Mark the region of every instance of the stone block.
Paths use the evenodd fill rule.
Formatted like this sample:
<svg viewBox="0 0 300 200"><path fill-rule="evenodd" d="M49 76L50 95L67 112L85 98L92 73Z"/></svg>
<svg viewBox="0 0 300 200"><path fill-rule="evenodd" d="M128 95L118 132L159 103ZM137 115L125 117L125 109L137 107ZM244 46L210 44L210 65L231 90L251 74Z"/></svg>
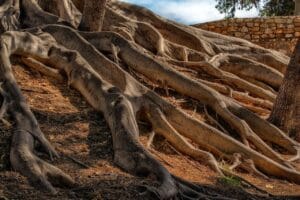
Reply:
<svg viewBox="0 0 300 200"><path fill-rule="evenodd" d="M277 27L280 28L284 28L285 26L285 24L277 24Z"/></svg>
<svg viewBox="0 0 300 200"><path fill-rule="evenodd" d="M269 26L265 23L261 23L263 24L260 24L260 28L261 27L265 28Z"/></svg>
<svg viewBox="0 0 300 200"><path fill-rule="evenodd" d="M251 35L249 34L247 35L246 35L242 38L249 40L251 39Z"/></svg>
<svg viewBox="0 0 300 200"><path fill-rule="evenodd" d="M295 17L293 21L295 23L300 23L300 17Z"/></svg>
<svg viewBox="0 0 300 200"><path fill-rule="evenodd" d="M294 33L296 31L293 29L284 29L284 31L282 32L287 33Z"/></svg>
<svg viewBox="0 0 300 200"><path fill-rule="evenodd" d="M277 23L286 23L287 20L282 18L276 18L274 19L275 23L279 24Z"/></svg>
<svg viewBox="0 0 300 200"><path fill-rule="evenodd" d="M261 29L258 27L252 27L250 30L250 31L255 32L259 31Z"/></svg>
<svg viewBox="0 0 300 200"><path fill-rule="evenodd" d="M300 37L300 32L296 32L294 33L295 37Z"/></svg>
<svg viewBox="0 0 300 200"><path fill-rule="evenodd" d="M277 36L274 34L269 34L269 38L275 38Z"/></svg>
<svg viewBox="0 0 300 200"><path fill-rule="evenodd" d="M227 28L228 33L229 32L233 32L238 30L237 27L233 27L231 26Z"/></svg>
<svg viewBox="0 0 300 200"><path fill-rule="evenodd" d="M254 25L254 23L253 22L250 22L246 23L246 26L249 27L253 27Z"/></svg>
<svg viewBox="0 0 300 200"><path fill-rule="evenodd" d="M268 28L266 29L265 29L264 33L268 34L273 33L273 30L269 28Z"/></svg>
<svg viewBox="0 0 300 200"><path fill-rule="evenodd" d="M248 28L245 26L243 26L241 30L241 32L248 32Z"/></svg>
<svg viewBox="0 0 300 200"><path fill-rule="evenodd" d="M235 32L233 35L233 36L238 37L242 37L243 35L243 33L239 32Z"/></svg>
<svg viewBox="0 0 300 200"><path fill-rule="evenodd" d="M266 18L264 22L265 23L274 23L275 22L274 18Z"/></svg>

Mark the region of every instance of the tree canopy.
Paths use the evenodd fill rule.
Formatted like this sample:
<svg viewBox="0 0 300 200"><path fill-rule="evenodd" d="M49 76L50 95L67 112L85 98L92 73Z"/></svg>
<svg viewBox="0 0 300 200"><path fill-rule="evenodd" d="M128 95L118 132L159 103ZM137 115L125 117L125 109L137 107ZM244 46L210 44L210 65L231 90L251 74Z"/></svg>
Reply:
<svg viewBox="0 0 300 200"><path fill-rule="evenodd" d="M226 18L230 18L234 17L237 10L249 10L253 8L255 8L259 9L259 12L260 16L278 16L293 15L294 11L295 4L293 0L216 0L217 2L216 8L222 13L226 13Z"/></svg>

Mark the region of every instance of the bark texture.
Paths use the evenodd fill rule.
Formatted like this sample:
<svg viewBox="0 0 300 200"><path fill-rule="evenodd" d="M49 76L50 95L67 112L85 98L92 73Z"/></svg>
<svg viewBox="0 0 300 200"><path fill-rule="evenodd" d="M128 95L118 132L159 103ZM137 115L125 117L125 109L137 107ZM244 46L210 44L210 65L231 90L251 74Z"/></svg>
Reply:
<svg viewBox="0 0 300 200"><path fill-rule="evenodd" d="M275 51L263 48L244 40L212 33L166 20L143 8L114 0L107 4L102 32L98 32L100 23L87 25L92 32L83 32L76 29L81 17L80 11L83 9L83 21L91 22L94 12L87 13L90 9L96 12L97 16L103 16L102 7L86 2L84 7L76 9L71 0L58 1L6 0L0 5L2 24L0 58L2 106L0 110L0 117L9 112L16 124L16 130L13 137L10 157L13 168L28 178L32 183L53 193L57 192L54 186L61 185L73 186L74 182L71 177L36 155L33 142L38 141L51 158L58 155L41 131L35 118L21 93L12 73L11 55L19 56L23 64L46 75L67 81L68 85L76 89L95 110L102 112L112 133L115 164L124 170L134 175L155 177L158 183L158 187L143 186L141 195L151 196L157 199L227 199L217 194L206 194L201 187L174 176L139 142L139 120L149 124L153 132L162 136L178 151L210 167L222 176L233 173L237 167L261 175L275 177L300 184L300 173L294 166L293 162L299 159L300 145L277 127L270 123L266 119L274 102L289 60L287 56ZM178 104L182 99L175 98L170 101L169 94L195 102L203 107L203 111L196 108L189 113L179 109ZM159 96L156 88L164 89ZM230 166L225 169L221 163L226 163ZM81 1L74 1L79 7ZM282 152L273 146L281 147ZM203 120L200 115L206 115ZM89 14L88 20L84 19Z"/></svg>
<svg viewBox="0 0 300 200"><path fill-rule="evenodd" d="M87 0L89 1L84 1L84 5L81 22L79 26L79 29L83 31L101 31L103 24L105 13L107 0Z"/></svg>
<svg viewBox="0 0 300 200"><path fill-rule="evenodd" d="M300 1L298 0L294 0L295 4L294 15L300 15Z"/></svg>
<svg viewBox="0 0 300 200"><path fill-rule="evenodd" d="M280 128L290 136L300 142L300 42L299 40L294 51L290 62L287 68L286 74L280 89L276 100L271 114L269 120L274 124Z"/></svg>

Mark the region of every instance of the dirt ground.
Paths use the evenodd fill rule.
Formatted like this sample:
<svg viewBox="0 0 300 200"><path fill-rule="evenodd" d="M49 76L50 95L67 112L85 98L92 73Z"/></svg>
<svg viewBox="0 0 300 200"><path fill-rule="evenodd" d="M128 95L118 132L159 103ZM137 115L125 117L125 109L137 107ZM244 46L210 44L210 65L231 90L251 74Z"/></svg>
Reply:
<svg viewBox="0 0 300 200"><path fill-rule="evenodd" d="M14 71L19 84L38 121L45 135L60 153L62 157L55 160L53 164L68 173L76 180L78 186L74 188L59 189L58 195L53 196L37 190L28 184L27 180L12 170L9 164L9 148L13 125L6 122L1 122L0 131L0 200L13 199L106 199L110 200L117 199L144 199L139 194L138 185L155 184L153 180L135 177L120 170L113 162L112 142L110 132L101 114L94 112L90 106L86 103L76 91L68 87L66 83L52 80L21 66L15 66ZM175 151L160 137L156 137L150 151L175 175L197 183L203 187L206 193L217 191L229 197L237 199L300 199L297 195L300 195L300 185L274 179L266 180L254 177L250 174L240 173L243 177L261 189L277 197L270 196L253 188L232 179L220 179L213 171L188 157L179 154ZM146 126L141 123L142 130L141 141L146 144L149 136ZM186 103L177 104L188 112L192 112L189 106L185 106ZM178 102L176 97L170 96L167 100Z"/></svg>

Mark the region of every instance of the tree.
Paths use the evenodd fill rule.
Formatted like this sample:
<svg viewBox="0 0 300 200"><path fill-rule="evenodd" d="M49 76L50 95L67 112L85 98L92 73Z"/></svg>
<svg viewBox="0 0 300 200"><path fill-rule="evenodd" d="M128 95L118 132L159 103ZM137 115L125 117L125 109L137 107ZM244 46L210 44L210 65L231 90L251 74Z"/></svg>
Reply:
<svg viewBox="0 0 300 200"><path fill-rule="evenodd" d="M247 1L239 0L216 0L217 2L216 8L222 13L226 14L226 18L231 18L235 16L235 13L237 9L239 10L246 9L244 10L249 10L255 7L257 8L259 4L260 0L245 0Z"/></svg>
<svg viewBox="0 0 300 200"><path fill-rule="evenodd" d="M283 82L281 86L276 100L271 114L269 120L274 124L279 127L284 131L290 136L294 138L300 142L300 41L298 41L287 69Z"/></svg>
<svg viewBox="0 0 300 200"><path fill-rule="evenodd" d="M294 11L294 15L300 15L300 1L298 0L294 0L295 5L294 8L295 8Z"/></svg>
<svg viewBox="0 0 300 200"><path fill-rule="evenodd" d="M161 135L178 151L208 165L222 176L229 172L218 163L217 158L231 164L230 169L239 168L295 182L300 184L300 172L295 169L290 161L273 148L274 144L286 150L290 157L299 153L299 144L275 126L253 112L268 112L276 98L276 91L280 86L289 58L281 53L263 48L244 40L212 33L166 20L143 8L117 1L110 2L106 9L106 16L103 25L103 32L82 32L77 29L82 10L73 9L74 5L71 0L65 0L63 3L49 0L5 0L1 5L0 67L1 91L1 116L8 112L15 124L11 147L10 160L13 168L28 178L32 184L52 192L56 192L54 185L72 186L74 182L72 178L61 170L37 156L34 142L38 142L45 152L52 158L59 156L44 135L20 90L12 72L11 59L20 58L16 60L45 75L67 81L69 85L77 90L95 110L102 112L110 128L113 140L114 162L122 169L132 174L142 176L152 175L158 179L159 187L144 187L144 195L151 195L160 199L170 199L177 196L183 199L197 199L206 197L210 199L225 199L217 194L204 194L201 187L174 176L139 142L139 126L137 122L141 120L150 125L154 133ZM184 112L154 91L150 89L151 85L164 88L168 96L170 90L188 99L192 99L205 108L202 112L207 114L207 122L192 116L202 111L196 108L192 115ZM92 12L101 12L101 9L92 9ZM85 3L82 13L88 8ZM89 13L93 16L100 14Z"/></svg>
<svg viewBox="0 0 300 200"><path fill-rule="evenodd" d="M226 17L231 18L235 16L236 9L237 10L244 10L242 9L249 10L255 8L259 9L260 15L263 16L279 16L292 15L297 13L295 9L299 7L299 3L297 1L299 0L296 0L296 7L294 0L245 0L247 1L241 0L216 0L217 2L216 8L222 13L226 13ZM260 2L264 5L260 8Z"/></svg>
<svg viewBox="0 0 300 200"><path fill-rule="evenodd" d="M83 13L80 25L79 24L79 29L85 31L101 31L103 24L105 13L106 0L89 0L84 2L84 6Z"/></svg>

